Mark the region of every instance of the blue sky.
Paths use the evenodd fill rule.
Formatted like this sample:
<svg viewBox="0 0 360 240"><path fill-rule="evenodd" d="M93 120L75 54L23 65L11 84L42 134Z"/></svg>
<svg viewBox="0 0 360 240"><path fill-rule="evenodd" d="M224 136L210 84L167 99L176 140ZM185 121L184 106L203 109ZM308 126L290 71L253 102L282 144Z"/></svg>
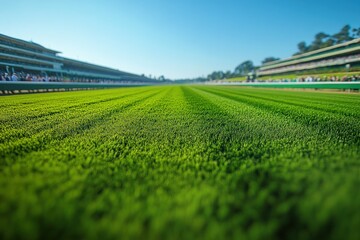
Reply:
<svg viewBox="0 0 360 240"><path fill-rule="evenodd" d="M360 27L360 1L350 0L337 1L333 0L247 0L98 0L64 0L60 1L26 0L18 0L6 1L0 0L1 6L7 6L1 10L0 33L27 40L31 40L50 48L61 51L63 56L111 67L130 72L155 76L162 75L174 79L205 76L215 70L232 70L243 61L250 59L257 65L266 57L271 56L287 58L297 51L297 43L304 40L309 43L315 34L321 31L331 34L339 31L346 23L354 27Z"/></svg>

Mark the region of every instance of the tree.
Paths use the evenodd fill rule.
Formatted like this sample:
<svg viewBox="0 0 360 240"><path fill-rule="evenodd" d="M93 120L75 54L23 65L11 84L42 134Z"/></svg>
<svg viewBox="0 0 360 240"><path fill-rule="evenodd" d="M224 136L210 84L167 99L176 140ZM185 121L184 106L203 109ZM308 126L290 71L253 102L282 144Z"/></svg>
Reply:
<svg viewBox="0 0 360 240"><path fill-rule="evenodd" d="M345 25L340 31L339 33L333 35L334 40L335 38L336 44L337 44L346 42L354 39L350 34L351 27L349 26L351 25Z"/></svg>
<svg viewBox="0 0 360 240"><path fill-rule="evenodd" d="M216 80L223 79L225 74L221 71L214 71L214 72L208 75L208 79L211 80Z"/></svg>
<svg viewBox="0 0 360 240"><path fill-rule="evenodd" d="M227 70L224 74L224 78L227 79L232 77L232 72L228 70L228 72Z"/></svg>
<svg viewBox="0 0 360 240"><path fill-rule="evenodd" d="M280 59L281 58L271 57L266 57L262 62L262 64L269 63L267 62L272 62Z"/></svg>
<svg viewBox="0 0 360 240"><path fill-rule="evenodd" d="M298 46L297 44L299 50L298 54L301 54L306 52L308 48L306 44L307 43L303 41L299 43L298 42Z"/></svg>
<svg viewBox="0 0 360 240"><path fill-rule="evenodd" d="M320 32L316 34L315 37L314 41L312 43L309 47L309 51L311 51L319 49L324 47L323 44L324 46L324 41L326 41L326 40L329 36L328 34L321 32Z"/></svg>
<svg viewBox="0 0 360 240"><path fill-rule="evenodd" d="M250 60L246 60L248 61L245 61L239 65L235 68L234 72L236 75L240 75L242 76L246 75L252 71L254 70L254 65L252 61Z"/></svg>
<svg viewBox="0 0 360 240"><path fill-rule="evenodd" d="M355 38L360 38L360 27L358 28L353 28L352 30L353 34L352 37Z"/></svg>
<svg viewBox="0 0 360 240"><path fill-rule="evenodd" d="M322 45L322 47L326 47L333 46L334 45L336 41L332 38L329 37Z"/></svg>

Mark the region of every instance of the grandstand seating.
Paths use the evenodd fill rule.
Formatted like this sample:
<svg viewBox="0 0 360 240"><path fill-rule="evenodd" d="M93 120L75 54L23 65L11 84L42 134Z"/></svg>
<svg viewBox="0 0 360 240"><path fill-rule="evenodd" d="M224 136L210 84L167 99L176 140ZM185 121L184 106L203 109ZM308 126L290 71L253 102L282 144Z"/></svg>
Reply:
<svg viewBox="0 0 360 240"><path fill-rule="evenodd" d="M5 78L5 74L10 75L16 72L19 76L19 80L27 80L27 76L32 76L28 79L36 80L47 81L65 81L88 82L111 82L115 83L138 82L142 82L147 83L156 81L146 77L114 69L85 62L63 57L58 55L61 52L44 47L36 43L23 40L0 34L0 73L3 79Z"/></svg>
<svg viewBox="0 0 360 240"><path fill-rule="evenodd" d="M348 71L352 67L360 67L360 38L348 42L332 46L309 52L302 54L296 55L292 57L287 59L270 62L263 65L259 68L257 72L257 76L270 76L276 74L285 74L297 72L311 69L332 68L337 67L337 68L342 66L344 70Z"/></svg>

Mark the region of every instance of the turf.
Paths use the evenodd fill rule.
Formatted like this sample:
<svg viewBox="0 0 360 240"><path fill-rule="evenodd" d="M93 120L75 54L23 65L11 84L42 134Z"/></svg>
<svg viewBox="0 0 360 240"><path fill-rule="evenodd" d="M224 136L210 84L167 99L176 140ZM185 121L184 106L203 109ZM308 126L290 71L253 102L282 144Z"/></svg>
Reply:
<svg viewBox="0 0 360 240"><path fill-rule="evenodd" d="M193 86L161 86L119 89L21 95L1 97L0 134L0 239L238 239L359 239L360 212L359 184L360 162L360 94L297 92L231 87Z"/></svg>

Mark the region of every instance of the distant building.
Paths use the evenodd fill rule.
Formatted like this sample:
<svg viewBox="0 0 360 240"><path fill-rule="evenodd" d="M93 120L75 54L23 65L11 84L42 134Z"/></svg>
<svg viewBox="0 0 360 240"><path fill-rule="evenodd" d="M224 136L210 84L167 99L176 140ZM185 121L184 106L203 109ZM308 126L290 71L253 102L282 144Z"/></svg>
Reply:
<svg viewBox="0 0 360 240"><path fill-rule="evenodd" d="M360 38L348 42L328 47L298 55L282 60L273 61L265 64L260 67L257 72L257 76L267 76L285 74L298 73L305 72L311 70L317 70L322 71L338 69L340 71L347 71L353 69L360 69Z"/></svg>
<svg viewBox="0 0 360 240"><path fill-rule="evenodd" d="M138 75L102 66L59 56L57 55L61 52L47 48L46 48L36 43L15 38L0 34L0 72L4 72L9 74L14 73L35 74L45 76L54 76L59 79L63 79L73 81L94 81L129 82L137 81L138 82L145 82L154 81L154 80Z"/></svg>

